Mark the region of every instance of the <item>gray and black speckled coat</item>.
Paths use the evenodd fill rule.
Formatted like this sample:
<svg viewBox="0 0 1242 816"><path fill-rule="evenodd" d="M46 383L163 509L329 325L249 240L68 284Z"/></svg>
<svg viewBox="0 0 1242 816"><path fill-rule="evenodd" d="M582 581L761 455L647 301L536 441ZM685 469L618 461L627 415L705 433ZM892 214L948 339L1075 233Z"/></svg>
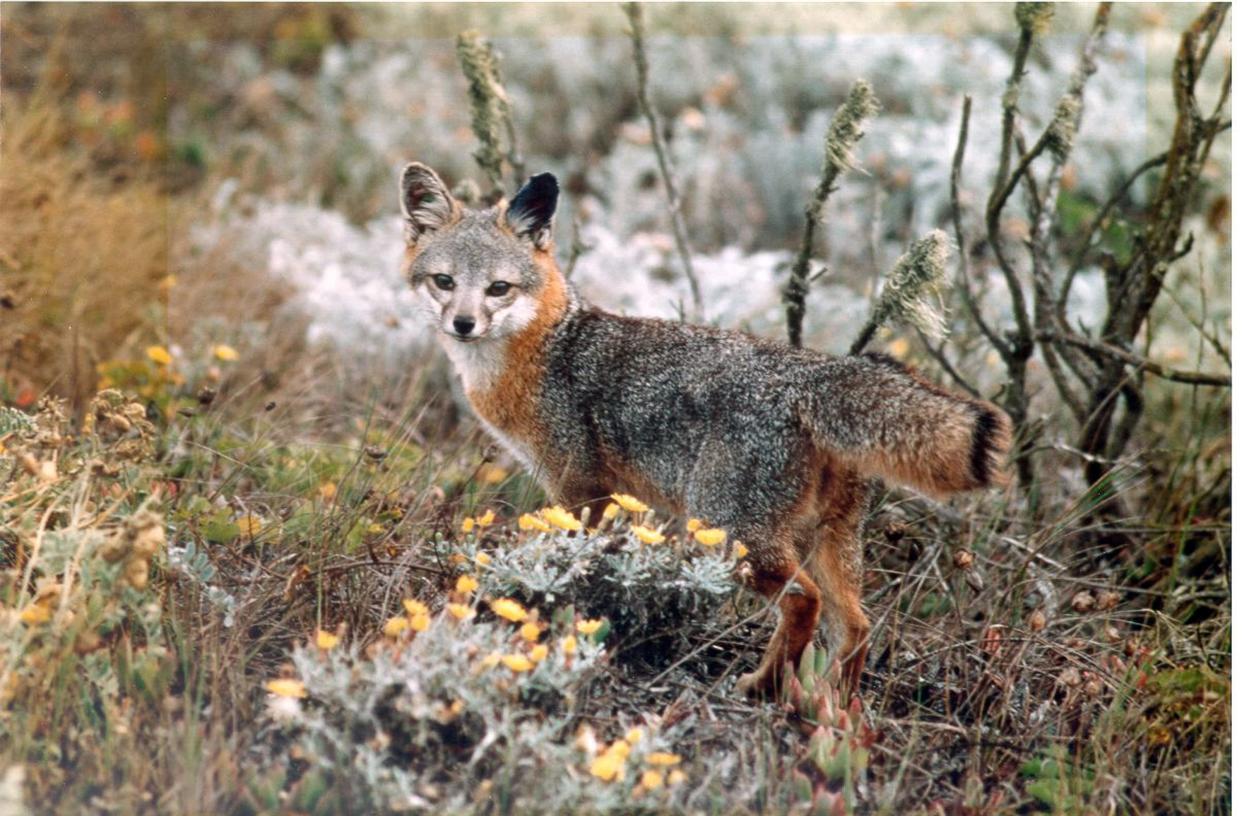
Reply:
<svg viewBox="0 0 1242 816"><path fill-rule="evenodd" d="M461 375L468 399L487 428L534 472L557 501L601 511L611 492L627 492L659 508L703 519L748 545L746 580L755 590L778 599L783 618L758 670L740 681L747 691L773 689L785 662L796 659L811 638L821 613L840 634L847 685L857 687L869 624L861 606L858 534L870 477L894 480L936 497L1004 482L1009 420L995 405L946 392L885 355L836 358L738 332L612 314L583 304L557 268L547 236L558 190L551 175L535 176L511 201L480 212L462 209L430 169L412 164L403 175L402 198L407 217L406 272L441 330L440 339Z"/></svg>

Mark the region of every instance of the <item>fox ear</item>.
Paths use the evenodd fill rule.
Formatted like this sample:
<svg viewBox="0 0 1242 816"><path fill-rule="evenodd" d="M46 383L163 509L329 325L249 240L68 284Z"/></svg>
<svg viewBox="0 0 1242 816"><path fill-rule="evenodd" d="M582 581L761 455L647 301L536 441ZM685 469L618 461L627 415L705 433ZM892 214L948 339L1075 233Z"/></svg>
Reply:
<svg viewBox="0 0 1242 816"><path fill-rule="evenodd" d="M423 233L433 231L449 224L456 220L460 208L439 176L431 168L416 162L406 165L400 177L400 197L402 210L405 217L405 230L408 243L414 244Z"/></svg>
<svg viewBox="0 0 1242 816"><path fill-rule="evenodd" d="M555 177L550 173L543 173L530 177L509 203L505 215L506 222L515 234L530 238L537 248L545 248L550 241L551 227L556 208L559 192L559 186Z"/></svg>

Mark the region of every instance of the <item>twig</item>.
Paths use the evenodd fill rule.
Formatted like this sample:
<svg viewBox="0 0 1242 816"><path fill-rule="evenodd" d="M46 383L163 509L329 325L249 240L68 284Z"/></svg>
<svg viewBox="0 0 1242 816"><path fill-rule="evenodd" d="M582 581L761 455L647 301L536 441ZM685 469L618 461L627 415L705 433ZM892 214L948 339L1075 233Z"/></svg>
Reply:
<svg viewBox="0 0 1242 816"><path fill-rule="evenodd" d="M1167 151L1140 164L1123 182L1095 215L1084 234L1083 242L1070 265L1066 278L1063 280L1058 298L1058 308L1061 313L1065 311L1069 293L1074 279L1083 266L1087 255L1091 248L1093 237L1125 195L1131 186L1148 171L1164 164L1168 157Z"/></svg>
<svg viewBox="0 0 1242 816"><path fill-rule="evenodd" d="M954 381L958 386L977 399L982 399L981 394L968 381L964 379L946 357L943 350L944 346L943 341L938 347L933 345L923 331L915 330L927 351Z"/></svg>
<svg viewBox="0 0 1242 816"><path fill-rule="evenodd" d="M1018 335L1000 351L1012 365L1016 358L1022 358L1023 366L1030 355L1030 323L1026 310L1022 287L1016 271L1003 253L1000 236L1000 218L1007 196L1012 192L1014 185L1010 180L1010 167L1019 92L1026 61L1034 38L1034 26L1023 24L1014 57L1014 62L1003 99L1002 133L1000 157L994 186L987 205L986 220L988 239L1010 291ZM1007 191L1003 198L1002 191Z"/></svg>
<svg viewBox="0 0 1242 816"><path fill-rule="evenodd" d="M1052 239L1052 220L1063 170L1082 121L1083 97L1087 80L1096 72L1095 54L1109 22L1111 4L1100 3L1091 30L1083 46L1079 62L1067 89L1040 140L1052 154L1052 161L1043 193L1033 190L1031 200L1033 228L1030 243L1034 297L1034 317L1038 325L1055 325L1063 331L1070 330L1065 315L1057 310L1053 290L1053 279L1050 243ZM1060 395L1080 424L1086 416L1086 407L1065 376L1060 363L1061 357L1081 378L1085 377L1086 361L1049 341L1040 341L1040 347L1051 377ZM1031 152L1038 153L1038 145Z"/></svg>
<svg viewBox="0 0 1242 816"><path fill-rule="evenodd" d="M571 278L577 263L582 253L591 247L581 241L580 227L580 223L576 214L571 221L571 240L570 253L565 270L564 275L567 280Z"/></svg>
<svg viewBox="0 0 1242 816"><path fill-rule="evenodd" d="M1008 348L1006 342L996 334L983 318L975 297L970 287L969 258L963 231L960 192L961 169L968 138L969 122L972 104L972 98L967 94L963 99L962 111L957 144L954 154L950 178L951 206L953 222L961 270L961 282L962 296L969 313L976 324L995 349L1002 353Z"/></svg>
<svg viewBox="0 0 1242 816"><path fill-rule="evenodd" d="M630 22L630 31L637 74L637 102L648 123L652 141L669 208L678 254L690 287L696 322L705 319L704 307L699 283L691 261L685 227L680 208L680 197L670 168L666 149L655 111L650 102L647 91L649 71L644 38L643 12L639 2L625 3L624 10Z"/></svg>
<svg viewBox="0 0 1242 816"><path fill-rule="evenodd" d="M1232 381L1230 375L1220 375L1201 372L1173 369L1151 360L1104 342L1073 335L1062 334L1050 331L1039 332L1040 339L1069 344L1095 354L1103 354L1167 380L1189 384L1219 387L1231 387Z"/></svg>

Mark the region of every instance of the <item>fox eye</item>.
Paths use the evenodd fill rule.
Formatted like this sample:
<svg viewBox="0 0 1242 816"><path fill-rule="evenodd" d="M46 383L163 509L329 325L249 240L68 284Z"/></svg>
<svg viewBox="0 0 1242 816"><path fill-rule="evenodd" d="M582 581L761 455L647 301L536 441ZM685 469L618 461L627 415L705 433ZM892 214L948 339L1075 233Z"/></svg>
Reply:
<svg viewBox="0 0 1242 816"><path fill-rule="evenodd" d="M432 277L433 282L439 289L447 291L453 289L455 284L453 279L451 276L443 274L437 274Z"/></svg>
<svg viewBox="0 0 1242 816"><path fill-rule="evenodd" d="M495 281L487 288L486 293L489 296L497 297L505 295L511 287L510 283L502 281Z"/></svg>

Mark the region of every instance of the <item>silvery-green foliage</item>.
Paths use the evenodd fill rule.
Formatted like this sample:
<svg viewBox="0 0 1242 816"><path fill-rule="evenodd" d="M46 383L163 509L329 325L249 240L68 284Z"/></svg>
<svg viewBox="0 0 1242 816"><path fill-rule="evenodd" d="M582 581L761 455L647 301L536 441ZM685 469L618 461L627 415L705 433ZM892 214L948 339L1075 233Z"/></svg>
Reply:
<svg viewBox="0 0 1242 816"><path fill-rule="evenodd" d="M169 547L167 552L169 569L179 573L199 587L204 593L205 599L223 615L222 623L226 628L233 625L238 604L237 599L229 592L213 582L216 575L216 570L207 553L200 549L191 537L186 539L184 547Z"/></svg>
<svg viewBox="0 0 1242 816"><path fill-rule="evenodd" d="M28 414L15 408L5 406L0 408L0 437L13 433L33 432L36 428L34 421Z"/></svg>
<svg viewBox="0 0 1242 816"><path fill-rule="evenodd" d="M342 647L327 651L309 647L294 651L294 674L305 686L305 699L271 698L269 712L272 745L296 744L315 772L354 794L353 806L381 811L484 812L494 801L507 801L516 812L606 810L630 801L632 786L642 768L642 753L668 748L658 733L645 733L626 766L624 781L606 783L589 775L591 755L575 744L577 708L606 660L604 647L578 637L572 655L565 652L562 638L572 630L568 625L547 632L548 657L527 672L514 672L493 657L524 652L528 645L517 635L517 626L503 620L459 620L440 612L425 632L363 652ZM278 750L268 761L279 768L287 762Z"/></svg>
<svg viewBox="0 0 1242 816"><path fill-rule="evenodd" d="M726 548L707 549L670 542L656 545L641 544L631 533L607 532L582 536L557 532L527 537L517 546L490 551L491 561L486 568L474 569L485 595L512 597L550 612L557 606L570 605L584 617L607 619L613 631L622 634L664 634L663 630L684 628L717 614L721 603L739 590L733 574L736 563ZM472 546L461 553L473 561Z"/></svg>

